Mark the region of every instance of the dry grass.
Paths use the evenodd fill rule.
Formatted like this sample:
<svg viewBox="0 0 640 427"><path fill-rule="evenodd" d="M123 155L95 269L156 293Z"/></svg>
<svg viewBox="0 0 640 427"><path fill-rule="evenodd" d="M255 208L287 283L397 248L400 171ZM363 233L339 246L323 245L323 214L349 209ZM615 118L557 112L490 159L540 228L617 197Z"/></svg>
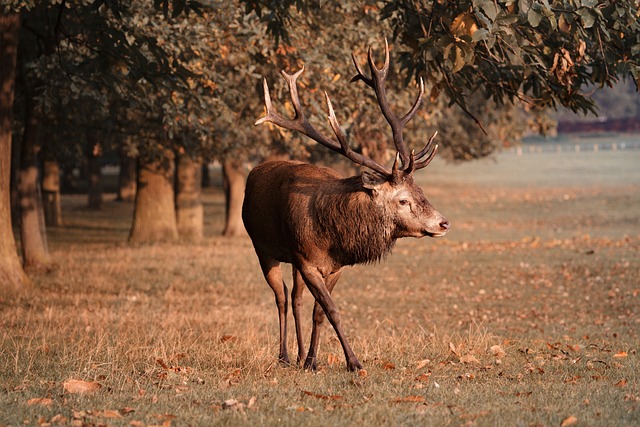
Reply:
<svg viewBox="0 0 640 427"><path fill-rule="evenodd" d="M203 243L130 247L125 244L132 206L109 202L100 213L82 210L83 198L65 197L65 228L50 231L51 246L58 265L54 271L34 277L37 287L15 300L0 300L0 425L376 425L636 425L640 417L639 359L640 225L640 179L629 165L638 165L639 153L633 152L601 162L579 158L594 167L556 187L535 184L537 176L547 182L550 168L566 165L566 158L502 155L498 163L447 168L438 164L427 178L431 201L447 215L455 228L445 240L401 240L391 257L379 265L348 268L334 294L353 347L366 368L366 376L346 372L342 352L332 330L324 328L318 373L277 364L277 319L272 294L261 277L250 242L246 238L228 239L216 237L222 225L221 194L212 191L206 195L207 237ZM543 162L544 170L536 176L534 166L525 185L508 179L523 166L517 162ZM101 385L96 392L77 393L64 388L70 378ZM606 181L593 183L596 174L606 175ZM311 310L311 297L306 293L306 310ZM305 330L308 336L311 321L308 314Z"/></svg>

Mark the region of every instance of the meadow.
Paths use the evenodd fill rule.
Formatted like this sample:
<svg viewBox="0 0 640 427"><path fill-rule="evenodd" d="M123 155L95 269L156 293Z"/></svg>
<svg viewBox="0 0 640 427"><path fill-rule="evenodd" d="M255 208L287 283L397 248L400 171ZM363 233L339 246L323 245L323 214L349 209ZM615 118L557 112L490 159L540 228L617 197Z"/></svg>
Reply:
<svg viewBox="0 0 640 427"><path fill-rule="evenodd" d="M324 326L317 373L277 363L277 313L272 293L263 278L248 237L222 238L223 196L219 189L208 189L204 195L206 236L202 242L131 246L126 243L133 205L116 202L108 194L102 211L85 210L85 196L63 196L64 227L47 231L56 266L51 272L33 274L34 287L15 297L0 296L0 426L143 426L268 425L291 426L413 425L542 426L634 426L640 421L640 150L568 153L503 153L490 160L452 166L438 159L417 177L431 202L451 221L452 229L444 239L399 240L392 255L379 264L347 268L333 294L350 341L365 370L350 374L332 328ZM310 332L312 297L305 293L305 342ZM295 355L294 336L289 336L289 352Z"/></svg>

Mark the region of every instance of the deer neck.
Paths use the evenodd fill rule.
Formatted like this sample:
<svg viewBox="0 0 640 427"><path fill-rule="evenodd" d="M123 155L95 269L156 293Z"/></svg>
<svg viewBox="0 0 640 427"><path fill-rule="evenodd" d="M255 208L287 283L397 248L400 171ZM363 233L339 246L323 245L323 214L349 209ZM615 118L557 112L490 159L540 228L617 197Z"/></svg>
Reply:
<svg viewBox="0 0 640 427"><path fill-rule="evenodd" d="M375 203L368 191L363 187L360 175L349 178L339 180L318 195L315 202L316 208L315 222L318 226L318 232L326 236L330 246L329 250L335 261L343 265L348 265L377 262L384 258L391 250L395 243L393 218L385 211L384 207Z"/></svg>

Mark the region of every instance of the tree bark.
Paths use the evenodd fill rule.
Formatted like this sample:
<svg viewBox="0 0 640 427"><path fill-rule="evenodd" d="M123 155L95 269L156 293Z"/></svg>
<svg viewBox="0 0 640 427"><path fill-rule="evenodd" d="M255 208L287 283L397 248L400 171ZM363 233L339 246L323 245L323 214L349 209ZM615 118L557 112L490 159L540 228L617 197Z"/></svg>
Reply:
<svg viewBox="0 0 640 427"><path fill-rule="evenodd" d="M3 12L0 16L0 288L2 292L0 299L6 297L6 292L20 290L32 284L26 274L19 260L12 228L10 198L10 177L13 107L20 20L19 14L10 12Z"/></svg>
<svg viewBox="0 0 640 427"><path fill-rule="evenodd" d="M51 227L58 227L62 226L61 200L60 191L60 168L58 162L54 160L44 160L43 165L42 196L43 202L45 221L46 226Z"/></svg>
<svg viewBox="0 0 640 427"><path fill-rule="evenodd" d="M33 101L27 93L25 116L25 125L21 147L21 159L18 180L18 188L20 204L20 227L24 264L24 268L43 269L48 269L51 263L47 242L37 159L39 148L38 143L39 121L38 112Z"/></svg>
<svg viewBox="0 0 640 427"><path fill-rule="evenodd" d="M130 157L121 153L120 156L120 167L118 183L118 191L116 199L117 201L130 202L134 201L136 192L136 159Z"/></svg>
<svg viewBox="0 0 640 427"><path fill-rule="evenodd" d="M173 155L166 154L165 158L152 160L138 159L137 178L137 190L135 199L133 221L129 236L129 243L150 243L160 241L171 241L177 239L178 235L176 223L173 182L174 176L174 164Z"/></svg>
<svg viewBox="0 0 640 427"><path fill-rule="evenodd" d="M246 171L242 161L234 159L226 159L223 163L223 175L224 183L226 208L225 227L223 233L224 236L238 236L246 233L242 220L242 206L246 181Z"/></svg>
<svg viewBox="0 0 640 427"><path fill-rule="evenodd" d="M101 209L103 200L102 193L102 176L100 162L100 158L102 155L102 149L99 142L97 142L96 137L93 135L87 135L88 140L87 153L88 185L87 193L88 199L88 203L87 205L89 209L97 210Z"/></svg>
<svg viewBox="0 0 640 427"><path fill-rule="evenodd" d="M203 223L204 219L203 210L203 206L201 200L202 170L202 161L192 159L189 155L184 154L179 157L177 165L176 204L177 224L178 232L181 239L192 241L200 240L203 236Z"/></svg>

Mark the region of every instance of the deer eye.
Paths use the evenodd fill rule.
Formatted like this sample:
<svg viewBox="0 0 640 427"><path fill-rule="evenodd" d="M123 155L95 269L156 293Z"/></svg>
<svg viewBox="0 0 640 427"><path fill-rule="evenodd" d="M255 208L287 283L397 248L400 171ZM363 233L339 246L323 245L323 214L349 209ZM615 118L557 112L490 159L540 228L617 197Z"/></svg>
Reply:
<svg viewBox="0 0 640 427"><path fill-rule="evenodd" d="M410 203L408 199L400 199L399 202L400 205L403 206L409 205L409 203Z"/></svg>

